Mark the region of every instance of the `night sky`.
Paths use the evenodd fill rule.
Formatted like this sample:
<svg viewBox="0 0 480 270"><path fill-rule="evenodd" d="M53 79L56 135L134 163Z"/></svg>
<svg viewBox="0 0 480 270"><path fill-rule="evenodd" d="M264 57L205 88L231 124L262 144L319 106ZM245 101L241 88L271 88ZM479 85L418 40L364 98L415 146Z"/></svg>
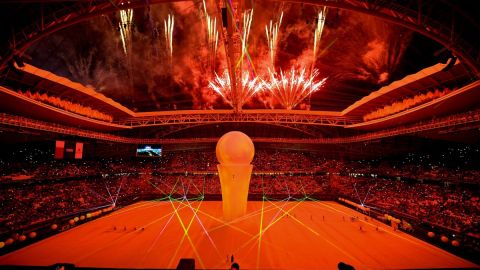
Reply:
<svg viewBox="0 0 480 270"><path fill-rule="evenodd" d="M213 75L209 67L209 52L206 45L206 33L203 17L203 7L190 2L153 5L149 8L135 9L132 28L131 53L127 57L123 51L118 24L119 12L98 17L67 28L49 36L30 47L25 56L26 62L93 87L98 91L132 109L138 111L181 109L226 109L230 106L207 86ZM405 76L437 63L447 61L441 45L407 29L386 23L371 16L330 8L327 13L323 36L320 43L320 54L314 66L319 72L318 80L327 77L326 85L297 107L301 109L310 103L313 110L342 110L365 95ZM280 31L275 63L277 72L283 70L309 68L312 60L313 39L319 7L301 4L286 4L256 1L254 8L254 15L248 43L248 52L251 60L247 71L263 79L268 78L269 58L264 26L283 11L284 15ZM163 31L163 21L169 13L176 15L173 36L173 58L171 67L167 54ZM271 95L262 93L248 100L244 108L282 108ZM220 39L214 70L220 75L227 66L222 37ZM207 9L211 16L217 15L220 27L220 17L213 5L207 1ZM419 89L420 93L429 89ZM36 89L44 92L49 89Z"/></svg>

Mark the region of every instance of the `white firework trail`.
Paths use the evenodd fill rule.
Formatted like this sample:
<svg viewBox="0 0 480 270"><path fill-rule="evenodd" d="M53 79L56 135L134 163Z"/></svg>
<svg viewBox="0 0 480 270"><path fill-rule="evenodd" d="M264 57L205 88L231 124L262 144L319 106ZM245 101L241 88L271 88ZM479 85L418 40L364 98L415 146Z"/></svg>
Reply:
<svg viewBox="0 0 480 270"><path fill-rule="evenodd" d="M251 26L252 21L253 17L253 9L244 12L243 15L242 35L242 55L241 59L243 59L243 57L247 52L248 39L249 37Z"/></svg>
<svg viewBox="0 0 480 270"><path fill-rule="evenodd" d="M218 41L219 35L217 27L217 22L216 17L212 19L212 18L208 13L206 5L205 0L202 1L203 5L203 9L205 17L206 22L207 36L207 44L210 56L210 64L212 69L214 69L217 50L218 48Z"/></svg>
<svg viewBox="0 0 480 270"><path fill-rule="evenodd" d="M251 78L250 74L246 71L244 71L242 76L241 83L241 87L237 93L237 103L240 108L249 100L256 94L264 89L264 82L258 77ZM214 80L209 82L209 87L222 97L225 102L234 107L235 105L231 82L230 76L228 70L225 70L222 76L219 76L216 72Z"/></svg>
<svg viewBox="0 0 480 270"><path fill-rule="evenodd" d="M173 39L174 19L174 15L170 14L169 13L167 19L164 20L165 36L166 44L169 56L171 60L173 56Z"/></svg>
<svg viewBox="0 0 480 270"><path fill-rule="evenodd" d="M314 38L313 53L313 62L312 66L314 64L318 55L318 50L324 27L326 14L326 7L325 7L319 12L317 22L317 26L315 30Z"/></svg>
<svg viewBox="0 0 480 270"><path fill-rule="evenodd" d="M209 50L213 59L215 59L218 47L218 39L219 35L218 34L217 23L216 18L212 19L207 13L206 17L207 25L207 38Z"/></svg>
<svg viewBox="0 0 480 270"><path fill-rule="evenodd" d="M128 9L126 10L120 10L120 20L119 25L120 35L124 52L127 56L129 54L131 47L131 43L132 39L131 34L132 21L133 17L133 9Z"/></svg>
<svg viewBox="0 0 480 270"><path fill-rule="evenodd" d="M206 5L205 0L202 0L202 2L205 16L206 15L208 15Z"/></svg>
<svg viewBox="0 0 480 270"><path fill-rule="evenodd" d="M314 69L310 76L307 75L305 68L297 72L293 67L290 72L284 74L281 70L279 75L273 71L270 70L270 79L268 82L264 82L264 89L272 94L273 97L286 109L290 110L294 108L299 104L307 97L321 89L327 79L326 77L319 81L315 79L319 75L318 70Z"/></svg>
<svg viewBox="0 0 480 270"><path fill-rule="evenodd" d="M283 13L282 11L280 17L277 22L273 23L273 20L270 20L270 24L265 26L266 37L269 49L269 53L271 64L272 69L275 70L275 59L277 50L279 29L282 22L283 17Z"/></svg>

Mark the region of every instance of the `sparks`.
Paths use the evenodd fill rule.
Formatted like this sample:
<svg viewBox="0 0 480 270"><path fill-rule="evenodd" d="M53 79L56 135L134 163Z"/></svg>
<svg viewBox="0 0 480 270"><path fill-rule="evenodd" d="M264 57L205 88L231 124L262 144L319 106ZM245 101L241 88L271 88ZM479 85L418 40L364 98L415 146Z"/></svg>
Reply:
<svg viewBox="0 0 480 270"><path fill-rule="evenodd" d="M326 7L324 7L323 10L322 10L319 12L317 22L317 26L315 30L314 40L313 53L313 66L315 62L318 55L318 51L320 42L322 35L325 22L326 12Z"/></svg>
<svg viewBox="0 0 480 270"><path fill-rule="evenodd" d="M168 16L166 20L164 20L165 36L168 53L171 59L173 55L173 35L174 21L174 17L172 14L168 14Z"/></svg>
<svg viewBox="0 0 480 270"><path fill-rule="evenodd" d="M207 46L209 51L210 59L210 63L212 70L214 69L217 50L218 48L218 41L219 35L217 27L217 22L216 17L212 19L212 18L208 13L206 5L205 0L202 1L203 5L203 9L205 17L206 22L207 38Z"/></svg>
<svg viewBox="0 0 480 270"><path fill-rule="evenodd" d="M278 21L274 23L271 19L269 25L266 25L265 28L266 36L269 49L269 53L271 64L272 69L275 70L275 58L277 49L278 39L279 28L282 22L283 14L283 12L282 12Z"/></svg>
<svg viewBox="0 0 480 270"><path fill-rule="evenodd" d="M248 39L249 37L251 25L253 17L253 9L244 12L243 15L242 43L242 60L243 58L243 57L247 52Z"/></svg>
<svg viewBox="0 0 480 270"><path fill-rule="evenodd" d="M212 19L208 14L206 14L207 28L207 40L210 53L212 60L212 65L214 65L214 61L216 56L218 45L218 34L216 18Z"/></svg>
<svg viewBox="0 0 480 270"><path fill-rule="evenodd" d="M207 11L205 0L202 0L202 4L205 16L206 15L208 14Z"/></svg>
<svg viewBox="0 0 480 270"><path fill-rule="evenodd" d="M270 80L264 83L265 90L270 92L279 103L286 109L292 110L308 96L318 91L326 82L327 78L323 78L321 81L315 80L319 73L315 68L310 76L306 75L305 68L297 72L293 67L289 73L283 73L280 69L280 75L270 70Z"/></svg>
<svg viewBox="0 0 480 270"><path fill-rule="evenodd" d="M252 78L246 70L243 74L241 82L241 87L237 93L237 104L241 107L256 94L264 89L264 83L259 77ZM209 87L222 97L226 103L233 107L234 107L234 98L232 91L230 75L226 69L221 77L215 73L215 79L209 83Z"/></svg>
<svg viewBox="0 0 480 270"><path fill-rule="evenodd" d="M128 9L126 10L120 10L120 20L119 24L120 34L121 39L123 48L125 54L128 55L131 48L131 30L133 15L133 9Z"/></svg>

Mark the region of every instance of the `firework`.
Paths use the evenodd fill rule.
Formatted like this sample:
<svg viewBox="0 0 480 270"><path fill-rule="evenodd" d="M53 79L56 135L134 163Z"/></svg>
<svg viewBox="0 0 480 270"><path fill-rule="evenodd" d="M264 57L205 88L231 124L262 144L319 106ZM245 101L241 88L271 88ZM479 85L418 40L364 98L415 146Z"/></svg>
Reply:
<svg viewBox="0 0 480 270"><path fill-rule="evenodd" d="M299 71L298 72L293 67L289 73L283 73L281 70L279 75L272 71L270 71L270 80L264 83L265 90L270 92L279 103L286 109L293 109L307 97L321 89L321 87L325 84L327 77L319 81L315 79L318 75L318 70L314 69L310 76L306 75L305 68Z"/></svg>
<svg viewBox="0 0 480 270"><path fill-rule="evenodd" d="M202 2L205 16L206 15L208 15L206 5L205 0L202 0Z"/></svg>
<svg viewBox="0 0 480 270"><path fill-rule="evenodd" d="M206 14L207 28L207 40L209 49L212 59L212 64L215 58L218 46L218 34L216 18L212 19L208 14Z"/></svg>
<svg viewBox="0 0 480 270"><path fill-rule="evenodd" d="M238 96L234 97L232 90L230 75L226 69L221 77L215 73L215 79L209 83L209 87L217 93L231 106L235 109L235 103L240 108L251 98L256 94L264 89L264 82L260 78L256 77L252 78L247 71L243 72L241 83L241 88L237 89L237 95Z"/></svg>
<svg viewBox="0 0 480 270"><path fill-rule="evenodd" d="M323 31L325 21L326 11L326 7L324 7L323 10L320 11L318 15L317 24L317 26L315 30L314 40L313 53L313 63L315 63L316 58L317 58L319 46Z"/></svg>
<svg viewBox="0 0 480 270"><path fill-rule="evenodd" d="M278 21L274 23L271 19L269 25L266 25L265 28L266 36L269 49L269 54L271 62L271 66L273 70L275 70L274 66L275 62L275 57L277 48L279 28L282 22L283 14L283 12L282 12Z"/></svg>
<svg viewBox="0 0 480 270"><path fill-rule="evenodd" d="M216 17L212 19L208 13L207 10L205 0L202 1L203 5L203 9L205 16L206 21L207 37L207 45L209 50L210 56L210 62L212 69L214 68L215 64L215 60L218 47L218 41L219 33L218 33Z"/></svg>
<svg viewBox="0 0 480 270"><path fill-rule="evenodd" d="M251 25L253 17L253 9L246 11L243 14L243 20L242 39L242 60L243 58L247 51L247 45L250 32Z"/></svg>
<svg viewBox="0 0 480 270"><path fill-rule="evenodd" d="M123 49L125 54L128 55L129 52L131 48L131 30L133 15L133 9L129 9L125 10L120 10L120 20L119 25L121 41L122 41Z"/></svg>
<svg viewBox="0 0 480 270"><path fill-rule="evenodd" d="M173 55L173 35L174 21L174 17L172 14L168 14L168 15L167 19L164 20L165 36L168 53L171 59Z"/></svg>

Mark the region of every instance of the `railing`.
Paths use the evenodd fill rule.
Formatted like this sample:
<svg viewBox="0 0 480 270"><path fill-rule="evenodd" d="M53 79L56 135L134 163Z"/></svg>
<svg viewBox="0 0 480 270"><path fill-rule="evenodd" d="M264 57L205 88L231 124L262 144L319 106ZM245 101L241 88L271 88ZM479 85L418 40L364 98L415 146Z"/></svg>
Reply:
<svg viewBox="0 0 480 270"><path fill-rule="evenodd" d="M253 138L254 142L277 143L284 143L288 144L292 143L303 144L344 144L369 141L384 138L417 133L432 130L480 122L480 110L475 110L467 113L463 113L419 123L413 125L400 127L381 131L367 133L359 135L346 137L307 139L273 138ZM0 124L12 126L32 129L94 139L120 143L137 144L180 144L203 143L214 143L218 141L218 138L199 138L177 139L166 139L132 138L80 129L31 119L19 116L15 116L4 113L0 115Z"/></svg>
<svg viewBox="0 0 480 270"><path fill-rule="evenodd" d="M343 126L361 122L360 117L351 117L341 116L334 113L328 112L294 111L284 110L244 110L237 114L232 110L216 110L208 111L188 110L186 111L173 111L158 113L152 113L146 116L139 116L131 118L126 118L117 120L113 123L134 127L158 126L167 125L194 124L207 124L231 122L271 123L276 124L300 124L313 125L336 126Z"/></svg>

